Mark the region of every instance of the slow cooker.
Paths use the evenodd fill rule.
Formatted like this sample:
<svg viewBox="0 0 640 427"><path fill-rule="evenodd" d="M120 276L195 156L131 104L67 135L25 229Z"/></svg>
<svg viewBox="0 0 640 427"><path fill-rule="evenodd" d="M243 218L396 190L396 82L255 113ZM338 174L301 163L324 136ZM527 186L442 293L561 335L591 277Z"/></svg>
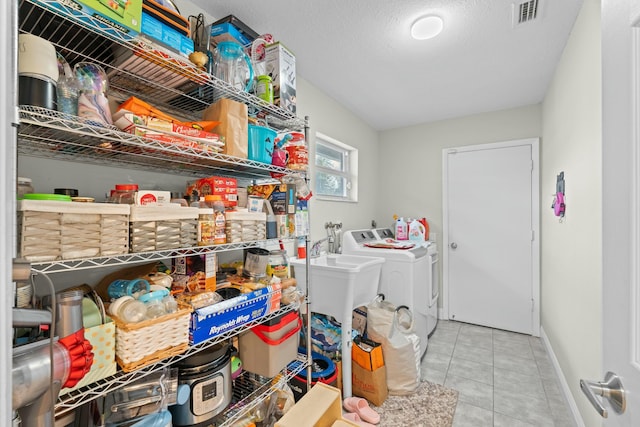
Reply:
<svg viewBox="0 0 640 427"><path fill-rule="evenodd" d="M188 357L175 364L178 369L178 383L189 385L191 392L189 399L182 405L174 405L170 407L174 426L201 426L208 425L211 420L225 409L231 401L232 393L231 366L230 362L231 356L231 348L229 344L223 343Z"/></svg>

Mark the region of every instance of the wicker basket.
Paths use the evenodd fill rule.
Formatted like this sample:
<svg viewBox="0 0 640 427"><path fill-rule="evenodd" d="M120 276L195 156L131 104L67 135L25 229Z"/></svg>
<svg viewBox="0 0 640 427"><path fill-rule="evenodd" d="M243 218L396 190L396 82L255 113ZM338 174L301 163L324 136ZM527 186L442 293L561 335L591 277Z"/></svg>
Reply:
<svg viewBox="0 0 640 427"><path fill-rule="evenodd" d="M142 206L132 206L130 220L130 248L132 253L164 250L197 246L197 230L198 208Z"/></svg>
<svg viewBox="0 0 640 427"><path fill-rule="evenodd" d="M103 203L82 203L53 201L21 200L18 204L18 236L21 257L36 262L103 256L114 256L128 253L128 238L129 206Z"/></svg>
<svg viewBox="0 0 640 427"><path fill-rule="evenodd" d="M135 323L125 323L113 315L113 319L116 326L116 361L124 372L130 372L169 357L183 353L188 348L190 315L192 310L191 306L178 302L178 311L164 316Z"/></svg>

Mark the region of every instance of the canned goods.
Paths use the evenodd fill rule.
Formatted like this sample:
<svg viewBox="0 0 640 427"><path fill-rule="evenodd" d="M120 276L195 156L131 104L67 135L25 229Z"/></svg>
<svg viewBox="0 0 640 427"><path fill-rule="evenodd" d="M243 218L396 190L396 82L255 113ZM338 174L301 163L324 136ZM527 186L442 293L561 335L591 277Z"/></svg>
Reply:
<svg viewBox="0 0 640 427"><path fill-rule="evenodd" d="M273 87L272 78L267 75L262 75L257 77L256 95L260 98L270 103L273 103Z"/></svg>

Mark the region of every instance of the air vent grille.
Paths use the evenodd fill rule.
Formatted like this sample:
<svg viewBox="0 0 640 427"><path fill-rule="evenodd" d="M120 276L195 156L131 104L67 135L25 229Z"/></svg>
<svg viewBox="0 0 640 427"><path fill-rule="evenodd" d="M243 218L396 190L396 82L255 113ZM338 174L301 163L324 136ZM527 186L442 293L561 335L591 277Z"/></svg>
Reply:
<svg viewBox="0 0 640 427"><path fill-rule="evenodd" d="M518 7L517 20L517 24L521 24L529 22L535 20L537 16L538 10L538 0L530 0L519 4Z"/></svg>

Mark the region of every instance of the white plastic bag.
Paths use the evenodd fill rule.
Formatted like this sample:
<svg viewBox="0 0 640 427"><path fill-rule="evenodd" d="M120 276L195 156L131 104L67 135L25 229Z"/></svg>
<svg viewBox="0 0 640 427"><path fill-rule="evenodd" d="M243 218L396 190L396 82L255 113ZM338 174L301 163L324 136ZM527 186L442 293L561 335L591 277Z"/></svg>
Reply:
<svg viewBox="0 0 640 427"><path fill-rule="evenodd" d="M413 328L413 315L407 306L400 306L396 308L392 303L383 300L384 296L378 296L367 308L367 336L374 341L381 343L387 375L387 385L390 395L407 395L416 392L420 384L421 377L420 366L420 341Z"/></svg>

